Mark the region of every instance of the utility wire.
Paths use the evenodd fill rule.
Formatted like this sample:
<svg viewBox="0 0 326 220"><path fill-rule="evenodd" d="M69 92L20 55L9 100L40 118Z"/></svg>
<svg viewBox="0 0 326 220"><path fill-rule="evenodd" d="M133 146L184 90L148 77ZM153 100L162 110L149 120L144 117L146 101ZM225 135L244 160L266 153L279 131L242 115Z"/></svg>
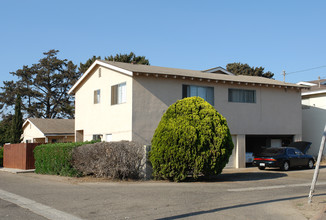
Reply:
<svg viewBox="0 0 326 220"><path fill-rule="evenodd" d="M308 71L316 69L325 68L326 66L326 65L324 65L322 66L316 67L302 70L291 72L285 74L287 75L296 73Z"/></svg>

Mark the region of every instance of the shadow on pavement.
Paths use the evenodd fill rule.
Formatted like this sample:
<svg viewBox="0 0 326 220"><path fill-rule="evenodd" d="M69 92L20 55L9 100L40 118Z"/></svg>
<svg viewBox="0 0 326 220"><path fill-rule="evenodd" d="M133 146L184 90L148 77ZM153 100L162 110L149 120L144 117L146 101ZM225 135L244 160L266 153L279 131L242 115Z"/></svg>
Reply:
<svg viewBox="0 0 326 220"><path fill-rule="evenodd" d="M230 209L245 207L263 204L265 204L283 201L293 200L298 199L305 198L308 196L304 195L306 196L300 196L284 198L280 199L268 200L263 201L237 205L229 206L213 209L202 211L193 212L189 213L182 214L168 217L162 218L157 219L157 220L161 220L166 219L164 220L177 219L184 218L202 215L205 214L217 212ZM314 195L314 197L321 196L325 196L326 194L326 193L322 194L318 194Z"/></svg>
<svg viewBox="0 0 326 220"><path fill-rule="evenodd" d="M186 179L185 182L225 182L232 181L230 182L241 181L255 181L265 179L274 179L289 176L285 173L277 172L279 173L271 172L240 172L238 173L227 173L223 174L223 173L219 175L210 177L200 177L196 180L195 180L191 178Z"/></svg>
<svg viewBox="0 0 326 220"><path fill-rule="evenodd" d="M266 168L265 171L270 171L283 172L285 173L288 172L302 171L307 170L314 170L315 168L315 167L312 169L305 168L299 167L291 167L291 169L287 171L282 171L278 168ZM319 169L325 169L326 167L325 165L320 165Z"/></svg>

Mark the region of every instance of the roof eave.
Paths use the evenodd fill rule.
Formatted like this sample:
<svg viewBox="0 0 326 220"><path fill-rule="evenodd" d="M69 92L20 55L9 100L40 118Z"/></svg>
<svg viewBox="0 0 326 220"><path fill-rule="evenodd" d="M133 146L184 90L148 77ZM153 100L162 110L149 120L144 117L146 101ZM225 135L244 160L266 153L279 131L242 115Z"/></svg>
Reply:
<svg viewBox="0 0 326 220"><path fill-rule="evenodd" d="M133 76L133 72L116 66L103 62L99 60L96 60L87 70L82 76L72 87L67 93L71 95L75 93L75 90L78 86L88 75L93 69L96 65L98 65L103 66L108 68L125 74L131 76Z"/></svg>
<svg viewBox="0 0 326 220"><path fill-rule="evenodd" d="M27 119L26 120L25 122L24 122L22 127L24 128L24 126L28 123L33 124L31 125L35 126L36 129L44 135L44 131L43 133L31 120Z"/></svg>
<svg viewBox="0 0 326 220"><path fill-rule="evenodd" d="M160 77L165 78L170 78L177 79L175 78L183 79L198 80L202 82L203 81L219 83L223 83L223 84L227 83L241 85L261 86L277 88L290 88L295 89L293 88L300 89L306 89L307 87L305 86L293 84L282 84L284 85L268 83L257 82L253 82L237 80L219 79L215 79L202 77L188 76L180 75L176 75L153 73L135 72L133 75L138 76L142 75L147 76L151 75L156 77L156 78Z"/></svg>
<svg viewBox="0 0 326 220"><path fill-rule="evenodd" d="M73 136L76 134L72 133L46 133L43 135L48 136Z"/></svg>
<svg viewBox="0 0 326 220"><path fill-rule="evenodd" d="M305 96L314 95L321 94L325 93L326 95L326 89L324 90L311 91L302 93L301 96Z"/></svg>

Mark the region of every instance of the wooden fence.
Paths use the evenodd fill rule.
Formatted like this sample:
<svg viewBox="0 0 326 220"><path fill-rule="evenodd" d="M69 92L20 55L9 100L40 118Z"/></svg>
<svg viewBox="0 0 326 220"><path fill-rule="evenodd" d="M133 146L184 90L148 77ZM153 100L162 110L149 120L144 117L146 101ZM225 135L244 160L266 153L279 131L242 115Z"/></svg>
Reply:
<svg viewBox="0 0 326 220"><path fill-rule="evenodd" d="M19 144L8 144L4 145L3 160L3 167L8 168L25 169L23 170L31 169L35 169L35 162L33 150L37 145L41 145L38 143L21 143Z"/></svg>

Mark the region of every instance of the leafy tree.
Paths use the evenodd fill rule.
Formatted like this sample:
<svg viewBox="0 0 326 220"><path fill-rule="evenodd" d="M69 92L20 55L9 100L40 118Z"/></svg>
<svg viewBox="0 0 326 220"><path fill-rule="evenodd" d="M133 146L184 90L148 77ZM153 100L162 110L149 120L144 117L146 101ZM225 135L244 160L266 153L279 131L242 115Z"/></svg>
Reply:
<svg viewBox="0 0 326 220"><path fill-rule="evenodd" d="M132 52L129 53L131 54L117 54L114 56L112 56L104 57L104 60L111 61L121 62L137 64L150 65L149 61L147 60L145 56L137 56ZM90 66L98 59L101 59L101 56L95 57L97 56L93 56L93 57L89 59L84 63L80 63L79 71L82 73L85 73Z"/></svg>
<svg viewBox="0 0 326 220"><path fill-rule="evenodd" d="M11 142L11 130L12 120L13 116L10 114L8 115L6 115L2 116L2 121L0 123L0 147L7 143Z"/></svg>
<svg viewBox="0 0 326 220"><path fill-rule="evenodd" d="M190 97L178 101L170 106L164 114L154 134L152 141L152 148L150 152L150 158L153 168L153 174L155 178L172 179L175 181L182 181L189 175L196 179L200 174L207 176L220 174L227 163L232 152L233 144L227 123L225 118L216 111L210 104L199 97Z"/></svg>
<svg viewBox="0 0 326 220"><path fill-rule="evenodd" d="M227 70L232 73L236 75L242 75L257 76L269 78L272 78L274 75L275 74L269 71L268 72L264 72L264 68L262 67L251 67L247 64L243 64L239 62L238 63L234 62L236 63L230 63L226 65Z"/></svg>
<svg viewBox="0 0 326 220"><path fill-rule="evenodd" d="M15 113L13 117L11 129L11 143L20 143L21 141L21 137L23 133L23 128L22 130L23 122L23 118L21 110L22 101L21 100L21 96L18 94L16 98L15 105Z"/></svg>
<svg viewBox="0 0 326 220"><path fill-rule="evenodd" d="M57 56L58 50L51 50L44 53L45 57L39 60L39 62L30 66L23 66L23 68L11 73L11 74L19 79L16 81L4 81L4 85L0 94L0 107L2 111L10 109L14 106L15 94L21 94L22 102L22 109L27 116L27 117L50 118L74 118L74 102L73 97L67 94L67 93L72 86L78 79L80 77L80 73L76 71L77 67L73 62L66 59L61 60Z"/></svg>

